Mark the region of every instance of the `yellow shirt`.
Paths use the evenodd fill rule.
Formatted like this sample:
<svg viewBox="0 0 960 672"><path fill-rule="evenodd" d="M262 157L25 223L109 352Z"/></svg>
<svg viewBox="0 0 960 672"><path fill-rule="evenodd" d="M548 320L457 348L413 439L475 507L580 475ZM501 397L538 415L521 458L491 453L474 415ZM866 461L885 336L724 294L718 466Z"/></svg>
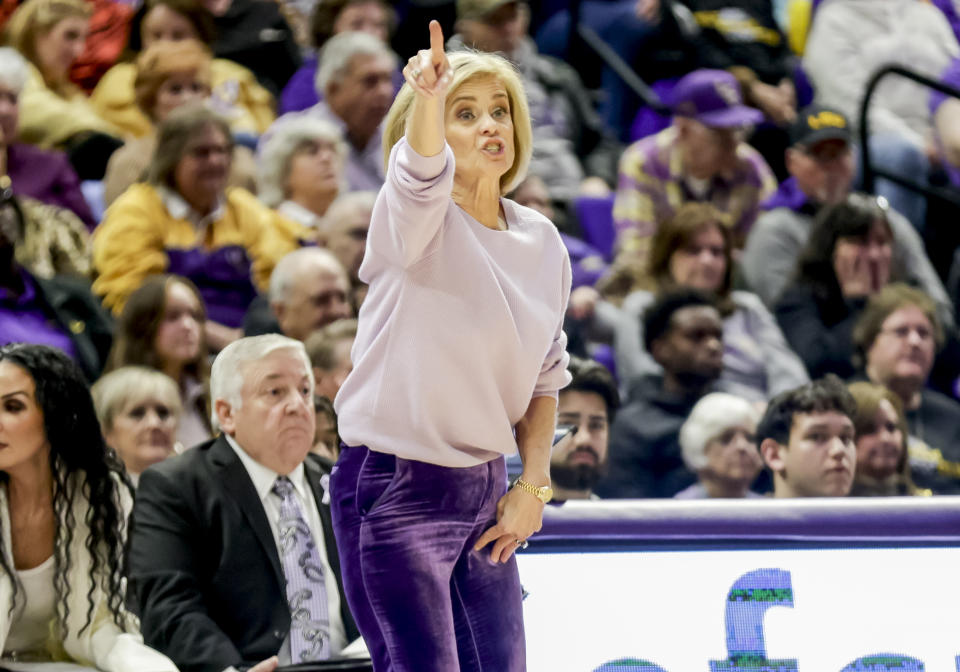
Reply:
<svg viewBox="0 0 960 672"><path fill-rule="evenodd" d="M109 207L103 221L95 231L93 241L93 259L97 277L93 285L93 292L103 297L104 304L116 314L121 311L128 297L148 276L168 272L171 254L180 256L193 253L215 253L219 248L241 247L249 259L253 284L261 291L266 290L273 267L286 254L298 246L289 222L257 200L252 194L241 188L228 188L218 216L204 226L198 227L186 218L177 218L169 212L159 189L147 183L137 183L132 186ZM203 293L202 280L194 279Z"/></svg>
<svg viewBox="0 0 960 672"><path fill-rule="evenodd" d="M223 59L213 59L211 63L212 93L210 102L213 109L226 118L233 131L258 135L263 133L275 119L273 96L259 84L251 71L231 61ZM135 63L119 63L111 68L101 79L91 95L90 101L100 115L133 136L142 137L153 131L153 124L135 103L134 84L137 73Z"/></svg>
<svg viewBox="0 0 960 672"><path fill-rule="evenodd" d="M36 67L29 65L28 77L19 98L19 136L22 141L46 149L59 147L71 137L84 131L94 131L117 136L121 135L118 129L99 115L87 97L79 88L73 87L69 96L63 96L48 87Z"/></svg>

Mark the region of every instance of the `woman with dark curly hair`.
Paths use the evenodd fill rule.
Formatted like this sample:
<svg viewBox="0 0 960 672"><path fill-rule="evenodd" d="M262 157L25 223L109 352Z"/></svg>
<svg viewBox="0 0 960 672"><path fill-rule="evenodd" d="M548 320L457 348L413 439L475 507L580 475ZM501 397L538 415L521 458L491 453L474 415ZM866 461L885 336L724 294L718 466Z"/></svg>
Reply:
<svg viewBox="0 0 960 672"><path fill-rule="evenodd" d="M123 607L122 565L123 537L132 490L115 455L106 448L86 383L78 367L62 351L48 346L15 344L0 348L0 524L3 528L0 552L0 666L9 666L8 661L63 661L106 672L177 672L170 660L143 644L132 620Z"/></svg>

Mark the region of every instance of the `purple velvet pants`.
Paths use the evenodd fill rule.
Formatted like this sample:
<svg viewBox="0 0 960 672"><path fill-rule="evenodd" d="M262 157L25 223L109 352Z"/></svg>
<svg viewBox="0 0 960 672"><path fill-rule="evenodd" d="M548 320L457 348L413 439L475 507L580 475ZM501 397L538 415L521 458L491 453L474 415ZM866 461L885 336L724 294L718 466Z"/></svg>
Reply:
<svg viewBox="0 0 960 672"><path fill-rule="evenodd" d="M471 549L479 536L495 522L497 502L506 490L505 462L502 458L469 468L452 468L400 458L361 447L344 447L331 478L331 509L348 605L371 654L375 672L521 672L526 669L520 583L515 557L501 565L489 561L490 546L478 554Z"/></svg>

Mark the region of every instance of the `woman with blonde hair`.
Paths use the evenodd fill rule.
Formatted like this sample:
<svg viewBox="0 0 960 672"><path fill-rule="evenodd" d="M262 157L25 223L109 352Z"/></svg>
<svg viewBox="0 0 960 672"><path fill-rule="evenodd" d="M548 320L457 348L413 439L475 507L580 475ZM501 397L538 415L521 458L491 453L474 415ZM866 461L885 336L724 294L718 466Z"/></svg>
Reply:
<svg viewBox="0 0 960 672"><path fill-rule="evenodd" d="M149 120L151 127L149 134L131 139L111 156L104 179L104 203L108 206L131 185L140 180L149 163L157 142L156 127L165 120L174 109L187 104L198 104L209 100L211 89L211 55L208 49L198 41L188 39L179 41L160 40L154 43L137 57L135 65L134 93L137 110ZM253 152L246 147L234 146L228 185L255 191Z"/></svg>
<svg viewBox="0 0 960 672"><path fill-rule="evenodd" d="M856 434L855 439L857 454L854 484L850 496L890 496L924 494L917 489L911 477L908 450L908 438L909 434L901 400L896 394L883 386L867 382L856 382L849 385L848 389L856 402L856 414L853 419Z"/></svg>
<svg viewBox="0 0 960 672"><path fill-rule="evenodd" d="M215 39L214 17L199 0L146 0L131 20L126 59L106 72L91 95L91 102L100 115L134 137L142 137L151 133L156 122L140 104L136 80L139 69L138 56L160 41L174 42L179 49L187 39L201 43L209 54ZM212 105L228 122L233 133L254 136L263 133L275 118L274 99L249 69L227 59L214 58L208 62L207 82Z"/></svg>
<svg viewBox="0 0 960 672"><path fill-rule="evenodd" d="M114 451L123 463L132 482L136 487L142 470L176 453L178 446L176 436L181 410L179 395L175 382L164 374L144 367L128 366L114 370L102 377L90 388L106 445Z"/></svg>
<svg viewBox="0 0 960 672"><path fill-rule="evenodd" d="M7 41L30 62L29 74L20 96L21 120L19 127L20 140L47 149L56 147L66 150L74 167L81 179L101 179L108 157L121 143L119 130L100 116L82 90L69 80L70 68L84 48L91 11L84 0L27 0L12 15L6 27Z"/></svg>
<svg viewBox="0 0 960 672"><path fill-rule="evenodd" d="M354 368L341 387L335 404L343 447L331 480L331 507L348 602L378 670L441 672L482 669L514 672L525 668L521 590L514 552L541 527L544 505L551 497L549 465L559 389L568 383L566 337L561 328L571 283L570 261L554 225L539 213L503 198L524 176L532 151L532 129L526 97L518 72L501 56L468 52L446 55L439 22L430 22L430 49L421 50L404 68L405 83L385 120L386 181L374 207L360 279L370 284L353 349ZM522 475L508 490L504 457L520 450Z"/></svg>

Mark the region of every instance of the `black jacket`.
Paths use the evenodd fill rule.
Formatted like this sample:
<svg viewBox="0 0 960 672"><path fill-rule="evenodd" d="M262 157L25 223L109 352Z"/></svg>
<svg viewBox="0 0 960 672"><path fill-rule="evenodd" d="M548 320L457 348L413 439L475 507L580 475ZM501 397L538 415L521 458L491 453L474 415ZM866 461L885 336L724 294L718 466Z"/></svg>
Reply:
<svg viewBox="0 0 960 672"><path fill-rule="evenodd" d="M78 364L89 382L94 382L102 372L112 345L113 333L113 321L91 292L88 284L78 279L63 277L45 279L29 275L37 289L37 299L43 306L50 320L56 323L72 340L77 352Z"/></svg>
<svg viewBox="0 0 960 672"><path fill-rule="evenodd" d="M725 69L735 66L749 67L764 83L775 84L784 78L793 76L794 60L785 37L776 22L770 0L674 0L678 4L686 6L692 13L700 32L689 40L698 65L694 67Z"/></svg>
<svg viewBox="0 0 960 672"><path fill-rule="evenodd" d="M682 458L678 437L680 428L700 396L676 396L664 392L662 376L647 375L638 379L631 388L627 405L619 410L610 430L609 463L608 474L594 490L602 498L660 498L671 497L697 480L695 474L686 468Z"/></svg>
<svg viewBox="0 0 960 672"><path fill-rule="evenodd" d="M171 658L182 672L220 672L230 666L252 665L277 653L289 631L290 617L281 562L265 511L245 467L223 436L148 468L140 477L132 518L128 556L128 599L141 621L141 630L146 643ZM337 580L342 605L341 614L349 641L359 636L344 596L339 562L328 505L319 504L328 560ZM319 480L326 471L310 456L303 464L316 501L321 502L324 493Z"/></svg>
<svg viewBox="0 0 960 672"><path fill-rule="evenodd" d="M268 0L234 0L225 15L216 18L217 35L213 48L215 57L231 60L251 70L261 84L277 97L301 64L300 50L295 41L291 28L280 12L278 3Z"/></svg>
<svg viewBox="0 0 960 672"><path fill-rule="evenodd" d="M852 340L853 329L866 304L866 299L845 300L838 292L819 291L808 283L799 282L786 288L774 308L774 314L789 344L802 360L813 380L832 372L842 378L850 378L856 371L853 359L854 347Z"/></svg>

